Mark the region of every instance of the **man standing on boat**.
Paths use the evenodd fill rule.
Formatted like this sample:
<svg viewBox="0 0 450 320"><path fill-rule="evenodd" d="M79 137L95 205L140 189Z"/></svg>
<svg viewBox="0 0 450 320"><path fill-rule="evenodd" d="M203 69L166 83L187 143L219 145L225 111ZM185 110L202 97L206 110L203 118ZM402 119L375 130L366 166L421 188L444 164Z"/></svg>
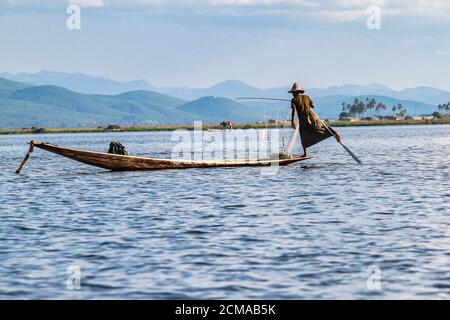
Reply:
<svg viewBox="0 0 450 320"><path fill-rule="evenodd" d="M307 148L319 142L332 136L332 135L328 129L333 132L338 142L341 142L341 137L338 132L330 127L327 128L320 119L317 114L313 112L314 104L310 97L304 94L305 91L295 82L292 88L288 93L292 93L293 97L291 101L291 107L292 111L291 116L291 125L295 128L294 118L296 112L298 116L300 128L301 141L304 153L302 157L307 157Z"/></svg>

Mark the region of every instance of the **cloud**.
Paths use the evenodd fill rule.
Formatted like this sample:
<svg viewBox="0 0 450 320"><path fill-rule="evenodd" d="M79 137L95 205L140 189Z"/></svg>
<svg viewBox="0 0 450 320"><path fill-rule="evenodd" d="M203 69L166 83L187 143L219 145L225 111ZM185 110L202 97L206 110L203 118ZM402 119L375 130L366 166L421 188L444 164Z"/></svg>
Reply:
<svg viewBox="0 0 450 320"><path fill-rule="evenodd" d="M317 5L312 2L305 1L301 0L211 0L208 2L212 5L226 5L231 6L229 5L245 6L266 5L287 4L303 6L313 6Z"/></svg>
<svg viewBox="0 0 450 320"><path fill-rule="evenodd" d="M372 5L380 6L383 17L432 18L450 21L450 0L46 0L8 0L1 5L9 9L20 9L33 8L40 11L56 6L61 7L62 3L79 5L86 8L104 8L106 12L116 11L133 12L137 14L146 14L150 13L154 15L158 12L165 14L179 14L185 16L190 15L194 16L207 14L239 17L249 17L257 15L264 15L267 20L272 16L278 18L280 14L293 15L300 19L315 19L319 22L346 22L359 21L367 18L366 9Z"/></svg>
<svg viewBox="0 0 450 320"><path fill-rule="evenodd" d="M77 6L84 7L101 7L105 4L103 0L69 0L70 4L79 5Z"/></svg>
<svg viewBox="0 0 450 320"><path fill-rule="evenodd" d="M367 18L367 14L366 11L360 10L337 10L331 11L327 10L323 10L323 11L316 12L311 14L312 16L316 16L324 20L335 22L348 22L355 21L360 19Z"/></svg>

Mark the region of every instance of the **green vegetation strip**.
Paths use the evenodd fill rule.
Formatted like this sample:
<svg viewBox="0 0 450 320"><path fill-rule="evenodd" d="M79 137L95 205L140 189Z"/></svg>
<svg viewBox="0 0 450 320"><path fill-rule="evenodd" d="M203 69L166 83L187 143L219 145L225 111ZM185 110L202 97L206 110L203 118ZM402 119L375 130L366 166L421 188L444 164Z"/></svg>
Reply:
<svg viewBox="0 0 450 320"><path fill-rule="evenodd" d="M162 131L171 131L179 129L192 130L192 126L173 125L171 126L141 126L125 127L118 129L92 128L51 128L29 129L0 129L0 134L4 135L9 134L46 134L69 133L90 133L113 132L139 132ZM401 125L425 125L446 124L450 124L450 120L377 120L373 121L344 121L330 122L329 124L334 127L363 126L378 126ZM248 129L271 128L284 128L286 125L275 124L271 123L267 124L261 123L255 124L238 124L233 127L236 129ZM220 126L205 125L205 130L217 130L222 128Z"/></svg>
<svg viewBox="0 0 450 320"><path fill-rule="evenodd" d="M410 125L425 125L446 124L450 124L450 120L377 120L373 121L339 121L330 123L334 127L357 126L375 126Z"/></svg>

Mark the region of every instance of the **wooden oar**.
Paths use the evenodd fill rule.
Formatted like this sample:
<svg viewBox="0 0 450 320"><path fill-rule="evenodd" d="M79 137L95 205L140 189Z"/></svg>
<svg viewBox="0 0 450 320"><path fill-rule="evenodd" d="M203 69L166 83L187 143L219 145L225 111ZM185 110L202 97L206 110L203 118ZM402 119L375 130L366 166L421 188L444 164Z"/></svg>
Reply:
<svg viewBox="0 0 450 320"><path fill-rule="evenodd" d="M347 147L341 142L339 141L333 131L320 119L320 120L322 124L327 130L336 140L358 164L362 164L362 161ZM239 97L241 98L237 98L237 100L262 100L281 101L285 101L289 102L292 101L288 99L270 98L248 97Z"/></svg>
<svg viewBox="0 0 450 320"><path fill-rule="evenodd" d="M20 174L24 166L34 149L34 145L33 142L30 142L30 146L28 151L25 157L20 164L16 171L16 174Z"/></svg>
<svg viewBox="0 0 450 320"><path fill-rule="evenodd" d="M362 164L362 161L347 147L340 141L337 138L334 132L320 119L319 119L322 124L327 130L336 140L353 158L358 164Z"/></svg>

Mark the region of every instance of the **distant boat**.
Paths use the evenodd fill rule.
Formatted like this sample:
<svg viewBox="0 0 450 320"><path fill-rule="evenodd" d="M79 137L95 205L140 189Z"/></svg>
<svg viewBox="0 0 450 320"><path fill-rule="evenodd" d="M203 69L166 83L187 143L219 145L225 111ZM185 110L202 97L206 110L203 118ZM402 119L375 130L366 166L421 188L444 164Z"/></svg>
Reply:
<svg viewBox="0 0 450 320"><path fill-rule="evenodd" d="M176 169L203 168L226 167L247 167L282 166L309 159L309 157L300 157L294 156L287 159L260 159L214 160L178 160L151 158L144 157L120 155L105 153L81 150L65 148L55 145L47 143L43 143L38 141L30 141L30 150L24 160L19 167L16 172L19 173L31 153L35 147L93 166L113 171L138 171L153 170Z"/></svg>

